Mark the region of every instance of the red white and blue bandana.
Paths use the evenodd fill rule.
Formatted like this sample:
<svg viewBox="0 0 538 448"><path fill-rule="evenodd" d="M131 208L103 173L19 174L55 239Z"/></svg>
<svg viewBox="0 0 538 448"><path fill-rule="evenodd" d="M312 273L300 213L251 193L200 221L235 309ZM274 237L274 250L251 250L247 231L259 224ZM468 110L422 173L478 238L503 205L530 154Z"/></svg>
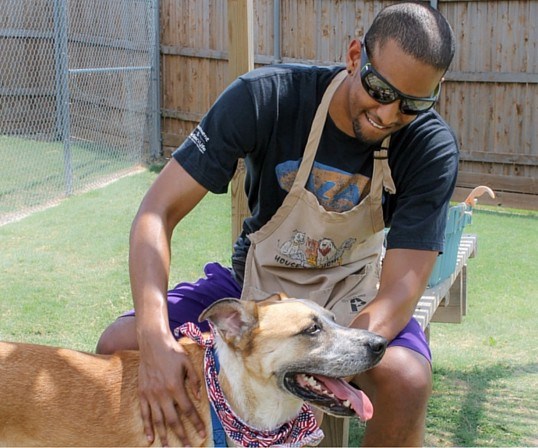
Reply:
<svg viewBox="0 0 538 448"><path fill-rule="evenodd" d="M181 333L205 348L205 357L204 368L206 385L209 399L228 437L241 446L248 447L263 447L274 446L297 447L308 445L313 446L318 445L324 436L323 432L319 427L310 406L306 402L297 416L274 430L263 430L251 427L235 414L229 405L221 389L218 379L218 370L214 348L214 330L213 326L206 340L197 326L190 322L182 325L175 330L176 337Z"/></svg>

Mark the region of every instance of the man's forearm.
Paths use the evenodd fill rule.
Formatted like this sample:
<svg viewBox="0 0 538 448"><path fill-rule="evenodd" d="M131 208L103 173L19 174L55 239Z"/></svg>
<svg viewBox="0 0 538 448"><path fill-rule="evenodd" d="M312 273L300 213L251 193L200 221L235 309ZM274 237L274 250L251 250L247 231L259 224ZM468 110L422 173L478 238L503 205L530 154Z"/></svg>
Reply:
<svg viewBox="0 0 538 448"><path fill-rule="evenodd" d="M364 328L381 335L391 341L402 330L412 317L418 302L424 291L438 252L415 250L396 249L387 251L383 264L378 294L359 314L350 325L359 328Z"/></svg>
<svg viewBox="0 0 538 448"><path fill-rule="evenodd" d="M147 336L162 334L169 331L167 323L168 319L166 296L170 265L170 239L169 232L158 216L141 210L133 223L130 240L129 267L132 295L137 317L137 333L140 340L140 334L143 330ZM143 342L139 340L139 344Z"/></svg>

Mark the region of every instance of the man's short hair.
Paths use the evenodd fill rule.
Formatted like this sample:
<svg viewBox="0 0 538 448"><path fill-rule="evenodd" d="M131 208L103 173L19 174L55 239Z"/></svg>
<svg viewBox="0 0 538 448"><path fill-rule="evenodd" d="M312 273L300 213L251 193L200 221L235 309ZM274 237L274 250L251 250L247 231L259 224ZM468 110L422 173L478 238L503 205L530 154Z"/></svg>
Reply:
<svg viewBox="0 0 538 448"><path fill-rule="evenodd" d="M402 49L405 53L424 63L441 70L446 70L452 61L455 50L455 41L454 34L449 24L440 12L428 5L412 2L401 2L385 8L377 15L365 36L364 41L368 52L376 52L376 47L380 48L389 40L394 40Z"/></svg>

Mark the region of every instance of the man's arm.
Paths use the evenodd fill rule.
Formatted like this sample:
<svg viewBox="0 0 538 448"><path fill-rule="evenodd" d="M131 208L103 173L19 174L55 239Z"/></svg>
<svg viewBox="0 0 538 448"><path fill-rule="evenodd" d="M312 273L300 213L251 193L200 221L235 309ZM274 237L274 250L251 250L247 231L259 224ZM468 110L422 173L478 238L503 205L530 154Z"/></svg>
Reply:
<svg viewBox="0 0 538 448"><path fill-rule="evenodd" d="M403 249L390 249L386 253L383 263L378 294L359 314L350 325L354 327L367 329L383 336L390 341L406 326L413 314L417 304L425 289L436 259L438 252L434 251Z"/></svg>
<svg viewBox="0 0 538 448"><path fill-rule="evenodd" d="M190 443L178 416L178 412L190 419L199 432L204 436L204 425L193 404L187 396L185 381L199 394L200 382L186 354L171 334L168 323L167 294L171 254L170 244L173 231L178 222L190 212L208 191L195 181L175 160L171 160L164 168L145 196L132 225L130 240L129 266L132 292L136 314L137 336L140 349L139 390L144 428L149 441L153 441L156 432L163 446L167 446L166 427L170 427L187 447Z"/></svg>

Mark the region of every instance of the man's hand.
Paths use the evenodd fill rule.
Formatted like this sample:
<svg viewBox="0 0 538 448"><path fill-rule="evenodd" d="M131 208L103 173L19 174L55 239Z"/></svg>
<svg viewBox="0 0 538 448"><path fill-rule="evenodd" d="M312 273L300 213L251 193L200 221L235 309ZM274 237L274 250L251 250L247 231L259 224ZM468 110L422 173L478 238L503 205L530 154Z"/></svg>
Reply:
<svg viewBox="0 0 538 448"><path fill-rule="evenodd" d="M208 191L193 178L173 158L163 169L144 197L133 223L130 236L129 267L131 286L137 321L137 338L140 351L139 384L139 393L145 433L151 443L157 435L164 446L168 444L166 429L170 428L184 445L190 444L184 427L178 415L189 420L201 436L205 437L204 425L187 393L186 381L194 392L195 397L199 396L200 381L187 355L171 335L168 325L168 315L166 295L171 257L170 241L175 227L202 199Z"/></svg>
<svg viewBox="0 0 538 448"><path fill-rule="evenodd" d="M187 381L195 397L200 399L200 380L188 356L178 343L171 337L164 343L148 344L146 340L145 348L141 347L139 373L139 390L141 410L145 433L149 443L153 442L157 434L163 446L168 446L167 428L171 429L178 437L184 446L190 446L191 442L179 417L180 415L189 419L202 438L206 436L204 424L193 403L187 393Z"/></svg>

